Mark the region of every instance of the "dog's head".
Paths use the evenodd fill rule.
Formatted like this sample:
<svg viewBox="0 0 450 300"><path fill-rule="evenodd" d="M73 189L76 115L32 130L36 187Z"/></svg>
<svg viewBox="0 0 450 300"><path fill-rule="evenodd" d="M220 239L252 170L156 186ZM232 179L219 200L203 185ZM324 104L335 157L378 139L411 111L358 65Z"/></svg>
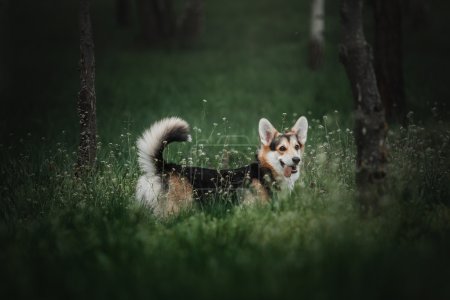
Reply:
<svg viewBox="0 0 450 300"><path fill-rule="evenodd" d="M272 170L275 176L279 178L284 178L294 180L298 179L299 175L299 166L302 160L305 144L307 139L308 123L306 118L302 116L297 121L290 131L283 133L278 132L274 127L267 119L263 118L259 121L259 134L261 142L261 147L258 153L258 159L262 165Z"/></svg>

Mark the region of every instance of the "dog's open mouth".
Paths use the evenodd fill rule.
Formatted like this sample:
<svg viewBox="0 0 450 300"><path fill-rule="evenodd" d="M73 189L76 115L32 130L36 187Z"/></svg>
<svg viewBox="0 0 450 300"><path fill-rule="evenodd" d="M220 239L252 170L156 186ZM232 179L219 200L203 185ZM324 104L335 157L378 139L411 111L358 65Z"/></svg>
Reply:
<svg viewBox="0 0 450 300"><path fill-rule="evenodd" d="M284 163L284 162L280 160L281 166L283 167L284 175L285 177L289 177L293 174L297 173L298 171L297 166L293 165L294 166L289 166Z"/></svg>

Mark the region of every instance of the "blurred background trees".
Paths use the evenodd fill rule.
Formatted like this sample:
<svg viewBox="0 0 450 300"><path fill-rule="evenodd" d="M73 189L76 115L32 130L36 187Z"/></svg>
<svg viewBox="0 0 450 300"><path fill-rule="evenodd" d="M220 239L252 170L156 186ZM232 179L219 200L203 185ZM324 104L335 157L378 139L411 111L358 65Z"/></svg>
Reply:
<svg viewBox="0 0 450 300"><path fill-rule="evenodd" d="M132 13L131 11L132 7L131 0L116 0L116 15L117 23L120 28L127 28L131 25Z"/></svg>
<svg viewBox="0 0 450 300"><path fill-rule="evenodd" d="M188 46L192 44L201 32L201 28L203 17L203 0L186 0L182 1L166 0L137 0L137 12L139 25L142 40L149 45L173 44L174 43Z"/></svg>
<svg viewBox="0 0 450 300"><path fill-rule="evenodd" d="M180 27L179 31L179 35L184 45L188 45L192 44L202 31L203 17L204 19L203 13L204 14L203 0L186 0L185 7L181 17Z"/></svg>
<svg viewBox="0 0 450 300"><path fill-rule="evenodd" d="M375 68L379 92L383 103L387 120L403 123L407 111L404 87L403 70L402 28L402 15L401 0L391 0L387 1L381 0L374 0L373 2L375 33L374 46Z"/></svg>
<svg viewBox="0 0 450 300"><path fill-rule="evenodd" d="M137 6L138 16L141 33L141 38L150 45L160 43L168 40L174 36L176 20L174 13L174 9L172 0L137 0Z"/></svg>
<svg viewBox="0 0 450 300"><path fill-rule="evenodd" d="M308 64L311 69L314 70L318 69L323 63L325 46L324 34L325 26L325 0L312 0L311 3L310 35L309 41Z"/></svg>

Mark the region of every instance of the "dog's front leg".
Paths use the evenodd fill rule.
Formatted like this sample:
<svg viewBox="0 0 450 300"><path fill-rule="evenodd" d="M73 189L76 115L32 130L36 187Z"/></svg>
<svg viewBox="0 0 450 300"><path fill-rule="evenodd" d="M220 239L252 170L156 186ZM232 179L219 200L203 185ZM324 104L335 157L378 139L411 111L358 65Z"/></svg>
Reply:
<svg viewBox="0 0 450 300"><path fill-rule="evenodd" d="M260 181L256 179L253 179L250 185L250 189L245 192L244 198L242 203L245 205L260 204L266 204L270 202L270 197L267 192L266 190Z"/></svg>

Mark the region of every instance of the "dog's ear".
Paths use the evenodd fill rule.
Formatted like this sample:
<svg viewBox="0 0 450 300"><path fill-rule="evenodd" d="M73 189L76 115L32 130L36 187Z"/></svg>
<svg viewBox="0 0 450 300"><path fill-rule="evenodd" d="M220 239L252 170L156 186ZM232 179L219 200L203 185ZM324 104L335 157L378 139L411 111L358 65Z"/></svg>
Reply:
<svg viewBox="0 0 450 300"><path fill-rule="evenodd" d="M259 133L260 139L262 144L268 146L274 138L277 131L273 126L267 119L263 118L259 120Z"/></svg>
<svg viewBox="0 0 450 300"><path fill-rule="evenodd" d="M296 134L299 141L303 146L305 144L307 139L308 123L307 119L303 116L299 118L291 130Z"/></svg>

